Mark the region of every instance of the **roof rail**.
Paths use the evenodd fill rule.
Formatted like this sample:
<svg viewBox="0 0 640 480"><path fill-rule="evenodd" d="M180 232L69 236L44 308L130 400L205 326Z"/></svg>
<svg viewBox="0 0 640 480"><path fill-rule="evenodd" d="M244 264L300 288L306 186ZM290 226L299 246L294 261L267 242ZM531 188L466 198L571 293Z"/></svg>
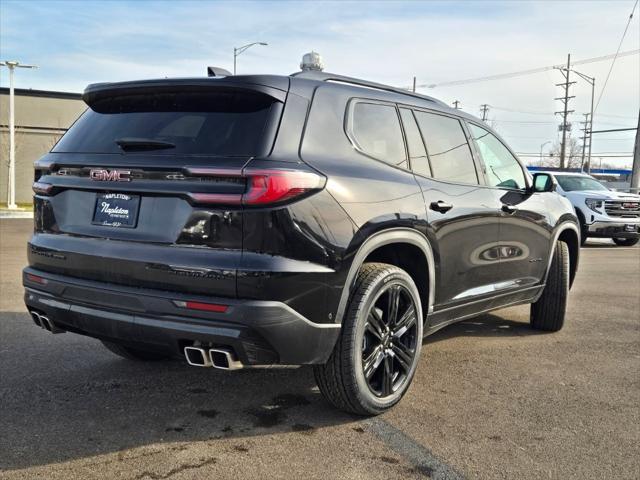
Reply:
<svg viewBox="0 0 640 480"><path fill-rule="evenodd" d="M369 88L391 92L414 97L433 102L441 106L444 106L450 108L447 104L435 98L410 91L400 88L347 76L318 71L302 71L291 74L291 76L296 77L320 81L344 83Z"/></svg>

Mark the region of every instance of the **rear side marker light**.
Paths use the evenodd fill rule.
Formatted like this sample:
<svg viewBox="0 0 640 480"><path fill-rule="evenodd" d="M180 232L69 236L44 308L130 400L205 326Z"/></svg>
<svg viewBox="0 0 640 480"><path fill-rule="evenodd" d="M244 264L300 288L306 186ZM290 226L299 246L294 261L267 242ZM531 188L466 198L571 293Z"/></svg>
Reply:
<svg viewBox="0 0 640 480"><path fill-rule="evenodd" d="M44 278L33 274L26 274L26 277L29 281L43 285L45 285L49 282Z"/></svg>
<svg viewBox="0 0 640 480"><path fill-rule="evenodd" d="M243 178L247 178L247 188L244 194L223 194L189 193L189 197L194 203L205 204L260 206L280 203L311 192L321 190L326 185L326 177L313 172L296 170L246 169L241 172L234 170L225 171L218 169L190 169L189 173L205 176L215 176Z"/></svg>
<svg viewBox="0 0 640 480"><path fill-rule="evenodd" d="M220 313L224 313L229 309L228 305L206 303L190 301L180 301L174 300L173 303L178 307L193 310L206 311Z"/></svg>
<svg viewBox="0 0 640 480"><path fill-rule="evenodd" d="M44 195L49 195L53 189L53 185L41 182L34 182L32 186L33 191L37 194Z"/></svg>

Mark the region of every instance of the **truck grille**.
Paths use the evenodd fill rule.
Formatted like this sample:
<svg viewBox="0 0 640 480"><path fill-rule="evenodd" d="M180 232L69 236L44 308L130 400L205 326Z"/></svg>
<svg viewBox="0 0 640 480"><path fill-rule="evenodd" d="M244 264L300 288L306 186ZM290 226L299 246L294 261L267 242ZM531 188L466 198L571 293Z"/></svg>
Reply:
<svg viewBox="0 0 640 480"><path fill-rule="evenodd" d="M617 201L609 200L605 202L605 212L610 216L616 217L631 218L636 218L640 217L640 202L636 201Z"/></svg>

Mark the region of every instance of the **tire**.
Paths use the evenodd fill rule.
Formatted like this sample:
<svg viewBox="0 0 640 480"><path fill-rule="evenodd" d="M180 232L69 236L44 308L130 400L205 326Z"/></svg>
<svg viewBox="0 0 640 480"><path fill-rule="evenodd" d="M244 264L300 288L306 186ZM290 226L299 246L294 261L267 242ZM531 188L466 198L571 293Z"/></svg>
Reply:
<svg viewBox="0 0 640 480"><path fill-rule="evenodd" d="M576 211L576 215L578 218L580 226L580 246L584 246L587 240L588 236L588 228L585 223L585 219L583 214L577 208Z"/></svg>
<svg viewBox="0 0 640 480"><path fill-rule="evenodd" d="M625 246L627 247L636 245L640 240L640 238L612 238L613 241L616 245L621 246Z"/></svg>
<svg viewBox="0 0 640 480"><path fill-rule="evenodd" d="M570 275L569 264L569 250L567 244L562 241L557 241L550 268L548 273L546 285L541 296L536 302L531 305L530 320L532 329L554 332L561 330L564 323L569 287L569 279Z"/></svg>
<svg viewBox="0 0 640 480"><path fill-rule="evenodd" d="M130 347L117 343L105 341L100 342L111 352L125 359L136 361L158 361L167 359L168 356L157 352L153 352Z"/></svg>
<svg viewBox="0 0 640 480"><path fill-rule="evenodd" d="M423 331L422 311L418 289L409 275L403 270L395 266L381 263L365 263L360 270L343 319L341 334L329 359L326 364L314 366L315 379L322 394L329 403L341 410L361 415L376 415L384 412L399 402L411 384L420 355Z"/></svg>
<svg viewBox="0 0 640 480"><path fill-rule="evenodd" d="M586 225L582 224L580 226L580 245L583 246L585 245L588 238L587 233L587 229Z"/></svg>

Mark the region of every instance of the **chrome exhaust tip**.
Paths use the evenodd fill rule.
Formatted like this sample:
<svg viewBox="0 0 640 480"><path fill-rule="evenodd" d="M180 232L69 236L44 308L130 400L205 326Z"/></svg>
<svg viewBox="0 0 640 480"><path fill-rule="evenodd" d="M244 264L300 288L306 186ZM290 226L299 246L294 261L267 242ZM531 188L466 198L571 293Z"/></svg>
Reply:
<svg viewBox="0 0 640 480"><path fill-rule="evenodd" d="M212 367L213 365L209 356L206 350L198 347L189 346L184 348L185 357L189 365L193 366L204 367Z"/></svg>
<svg viewBox="0 0 640 480"><path fill-rule="evenodd" d="M52 332L52 325L49 319L49 318L44 315L40 315L40 320L42 325L44 329L50 332Z"/></svg>
<svg viewBox="0 0 640 480"><path fill-rule="evenodd" d="M47 316L40 314L40 319L41 323L46 330L53 334L67 333L66 332L66 330L57 327Z"/></svg>
<svg viewBox="0 0 640 480"><path fill-rule="evenodd" d="M209 353L212 365L214 368L226 370L235 370L242 369L244 366L235 356L232 351L225 349L210 349Z"/></svg>
<svg viewBox="0 0 640 480"><path fill-rule="evenodd" d="M30 311L30 314L32 319L37 326L41 328L44 328L41 322L41 318L39 313L35 311Z"/></svg>
<svg viewBox="0 0 640 480"><path fill-rule="evenodd" d="M35 324L53 334L65 333L67 331L58 327L44 314L33 310L29 312Z"/></svg>

